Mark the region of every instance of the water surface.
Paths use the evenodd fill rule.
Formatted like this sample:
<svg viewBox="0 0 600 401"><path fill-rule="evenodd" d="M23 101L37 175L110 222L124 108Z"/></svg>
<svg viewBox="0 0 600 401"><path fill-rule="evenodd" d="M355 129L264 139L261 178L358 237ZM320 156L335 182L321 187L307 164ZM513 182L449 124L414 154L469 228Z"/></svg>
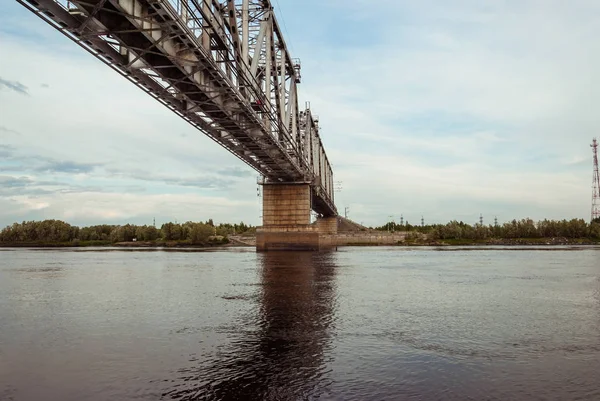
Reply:
<svg viewBox="0 0 600 401"><path fill-rule="evenodd" d="M360 400L517 400L600 399L600 248L491 248L344 248L332 253L257 253L247 248L214 252L85 249L71 250L0 249L0 400L301 400L305 399Z"/></svg>

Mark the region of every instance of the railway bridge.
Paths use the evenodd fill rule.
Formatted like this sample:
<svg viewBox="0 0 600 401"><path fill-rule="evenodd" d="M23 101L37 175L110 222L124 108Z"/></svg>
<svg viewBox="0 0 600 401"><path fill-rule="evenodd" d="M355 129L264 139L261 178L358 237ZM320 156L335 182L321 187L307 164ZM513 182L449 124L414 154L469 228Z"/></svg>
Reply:
<svg viewBox="0 0 600 401"><path fill-rule="evenodd" d="M257 231L257 249L318 249L320 235L336 233L337 225L337 210L334 203L333 172L319 134L318 120L311 112L310 107L299 108L298 90L301 79L301 62L291 57L269 0L16 0L114 70L260 173L263 187L263 226ZM320 216L316 223L310 224L311 209Z"/></svg>

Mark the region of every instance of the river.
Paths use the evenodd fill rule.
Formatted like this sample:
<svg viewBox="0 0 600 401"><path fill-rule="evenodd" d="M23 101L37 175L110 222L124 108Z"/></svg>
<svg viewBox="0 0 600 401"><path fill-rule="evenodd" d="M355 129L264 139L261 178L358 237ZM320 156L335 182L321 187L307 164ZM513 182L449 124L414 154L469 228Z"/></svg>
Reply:
<svg viewBox="0 0 600 401"><path fill-rule="evenodd" d="M600 248L555 247L539 248L420 248L378 247L370 248L343 248L331 253L256 253L250 247L219 251L179 251L103 249L0 249L0 400L313 400L600 400Z"/></svg>

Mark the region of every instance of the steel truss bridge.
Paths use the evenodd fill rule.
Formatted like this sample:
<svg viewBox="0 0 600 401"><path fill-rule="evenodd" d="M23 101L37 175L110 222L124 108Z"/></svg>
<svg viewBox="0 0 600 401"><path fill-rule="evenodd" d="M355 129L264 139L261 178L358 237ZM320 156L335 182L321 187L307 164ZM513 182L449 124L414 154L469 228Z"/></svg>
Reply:
<svg viewBox="0 0 600 401"><path fill-rule="evenodd" d="M48 0L16 0L21 4L235 155L261 174L265 183L309 183L311 188L311 208L323 216L337 215L334 199L333 171L326 155L319 133L318 120L307 106L301 110L298 104L298 85L301 81L300 61L291 57L269 0L88 0L84 1Z"/></svg>

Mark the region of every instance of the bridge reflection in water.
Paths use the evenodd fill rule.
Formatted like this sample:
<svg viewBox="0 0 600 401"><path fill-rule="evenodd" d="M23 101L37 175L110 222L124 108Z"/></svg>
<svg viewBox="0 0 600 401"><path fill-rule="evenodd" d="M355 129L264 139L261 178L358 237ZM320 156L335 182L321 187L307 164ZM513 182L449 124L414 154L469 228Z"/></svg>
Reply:
<svg viewBox="0 0 600 401"><path fill-rule="evenodd" d="M243 399L254 400L305 399L326 395L330 380L328 376L328 351L331 346L331 335L335 321L336 297L336 276L335 253L279 252L259 254L261 283L255 299L257 305L244 322L232 322L231 339L228 344L211 355L199 358L195 367L179 371L180 380L171 391L164 394L164 399L189 400L224 400Z"/></svg>

